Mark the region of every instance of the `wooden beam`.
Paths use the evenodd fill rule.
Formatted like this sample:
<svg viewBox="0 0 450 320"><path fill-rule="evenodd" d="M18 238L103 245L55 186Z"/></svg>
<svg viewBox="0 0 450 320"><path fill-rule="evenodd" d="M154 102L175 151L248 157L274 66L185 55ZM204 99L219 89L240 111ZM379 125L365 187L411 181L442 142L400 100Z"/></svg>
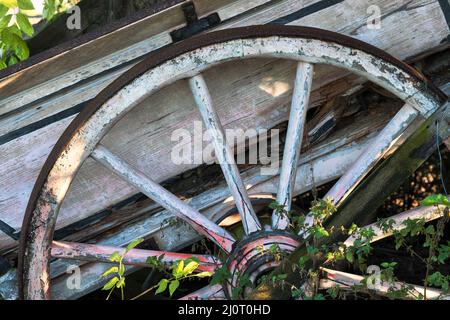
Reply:
<svg viewBox="0 0 450 320"><path fill-rule="evenodd" d="M125 252L125 248L88 244L66 242L54 241L52 247L51 252L52 258L75 260L90 262L96 262L111 263L110 256L116 252L122 256ZM123 264L149 268L152 267L146 260L150 257L158 258L163 256L161 262L169 267L175 262L179 260L185 260L190 258L194 258L198 259L200 264L197 269L200 273L202 271L213 272L219 266L220 261L211 256L183 253L178 253L163 251L132 249L124 255Z"/></svg>

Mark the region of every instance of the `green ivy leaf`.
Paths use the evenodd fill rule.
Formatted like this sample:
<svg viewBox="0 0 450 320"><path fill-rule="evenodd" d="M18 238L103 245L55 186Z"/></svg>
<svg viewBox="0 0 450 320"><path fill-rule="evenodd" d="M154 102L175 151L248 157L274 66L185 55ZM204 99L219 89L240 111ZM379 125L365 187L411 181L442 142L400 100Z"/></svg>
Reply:
<svg viewBox="0 0 450 320"><path fill-rule="evenodd" d="M17 3L18 3L18 7L22 10L33 10L34 8L34 6L31 0L18 0Z"/></svg>
<svg viewBox="0 0 450 320"><path fill-rule="evenodd" d="M131 250L140 244L145 240L141 238L139 239L137 239L128 244L126 248L126 252L130 251Z"/></svg>
<svg viewBox="0 0 450 320"><path fill-rule="evenodd" d="M101 277L105 277L109 275L114 273L118 273L118 268L119 267L115 266L113 267L112 267L105 271L101 276Z"/></svg>
<svg viewBox="0 0 450 320"><path fill-rule="evenodd" d="M101 289L104 290L109 290L111 289L118 283L119 279L118 277L115 277L111 279L104 285L105 286Z"/></svg>
<svg viewBox="0 0 450 320"><path fill-rule="evenodd" d="M176 291L180 284L181 283L177 280L174 280L170 282L169 289L170 296L172 296L175 291Z"/></svg>
<svg viewBox="0 0 450 320"><path fill-rule="evenodd" d="M7 68L7 64L4 62L6 61L0 60L0 70L3 69Z"/></svg>
<svg viewBox="0 0 450 320"><path fill-rule="evenodd" d="M21 31L22 31L27 35L31 37L34 33L34 29L33 27L26 16L21 13L18 13L16 16L16 20L19 27Z"/></svg>
<svg viewBox="0 0 450 320"><path fill-rule="evenodd" d="M158 283L158 287L155 293L155 294L159 294L164 292L167 288L169 282L170 281L166 279L163 279Z"/></svg>

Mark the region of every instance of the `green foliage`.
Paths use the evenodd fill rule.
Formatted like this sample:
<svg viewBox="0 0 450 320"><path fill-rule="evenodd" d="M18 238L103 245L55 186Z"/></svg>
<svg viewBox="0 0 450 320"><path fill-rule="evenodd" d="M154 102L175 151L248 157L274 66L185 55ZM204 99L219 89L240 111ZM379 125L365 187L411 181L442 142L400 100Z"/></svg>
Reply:
<svg viewBox="0 0 450 320"><path fill-rule="evenodd" d="M231 278L232 274L231 273L226 265L224 265L217 269L216 268L214 275L213 275L210 283L212 284L210 285L221 284L226 283L227 280Z"/></svg>
<svg viewBox="0 0 450 320"><path fill-rule="evenodd" d="M24 11L33 9L32 3L28 0L24 1L0 1L0 68L2 69L17 63L19 61L23 61L29 57L29 50L27 44L23 39L23 35L32 36L34 31Z"/></svg>
<svg viewBox="0 0 450 320"><path fill-rule="evenodd" d="M374 274L366 275L360 283L346 288L332 287L325 290L319 290L319 282L322 274L321 267L327 267L339 261L344 261L357 268L364 274L368 272L366 262L373 249L371 243L376 234L374 228L370 227L361 228L354 223L349 228L342 227L334 229L326 227L326 220L333 215L336 211L331 199L315 200L309 214L313 219L312 225L305 225L305 216L299 216L292 212L289 213L290 217L298 217L295 228L304 232L309 235L305 243L306 252L292 268L304 278L306 286L299 288L289 282L288 274L272 274L264 275L258 280L258 284L269 283L275 286L289 286L293 298L307 300L319 300L344 298L350 293L363 292L374 296L373 286L378 284L373 278ZM401 283L396 276L397 261L382 262L379 271L376 275L385 289L385 296L392 299L414 298L420 300L427 299L426 288L431 285L449 293L449 286L450 276L444 275L437 271L431 273L434 264L445 264L450 257L450 242L440 244L440 239L443 234L443 228L449 217L449 210L445 209L444 218L440 220L436 226L427 224L425 219L406 219L399 227L393 219L379 219L375 225L384 233L393 235L397 249L404 248L424 262L427 268L427 274L424 280L425 294L417 292L413 286ZM164 255L158 257L149 257L146 262L154 268L166 273L167 277L159 281L157 285L140 294L137 298L156 288L155 294L162 294L167 292L171 297L180 286L182 279L211 277L210 285L226 284L232 276L227 266L223 265L215 270L214 274L207 272L196 272L200 264L198 260L193 258L173 262L169 267L163 263ZM103 277L116 275L104 286L104 290L113 290L117 288L123 288L125 281L123 274L125 270L122 265L123 256L116 253L109 258L119 264L104 272ZM254 248L262 255L269 255L281 263L289 262L285 254L276 243L266 248L262 246ZM253 288L254 285L246 274L237 275L238 282L231 290L231 297L235 299L240 298L245 288ZM419 256L408 244L408 239L417 236L424 237L423 247L428 249L429 257L425 259ZM332 236L335 232L340 232L344 236L351 237L351 245L342 242L332 243L323 240ZM447 207L446 200L437 196L433 196L426 199L422 202L432 206L440 205ZM142 241L136 239L127 247L125 254ZM270 208L286 213L282 207L275 203L271 203Z"/></svg>
<svg viewBox="0 0 450 320"><path fill-rule="evenodd" d="M52 21L54 18L56 16L58 7L57 0L46 0L44 1L43 12L43 18L47 21Z"/></svg>
<svg viewBox="0 0 450 320"><path fill-rule="evenodd" d="M442 205L448 207L450 207L450 202L448 198L444 195L440 194L435 194L437 195L431 195L427 197L423 200L421 201L421 205L424 206L431 206Z"/></svg>
<svg viewBox="0 0 450 320"><path fill-rule="evenodd" d="M450 292L449 284L450 280L450 275L445 276L441 274L441 273L437 271L428 276L427 280L429 284L437 287L447 293Z"/></svg>
<svg viewBox="0 0 450 320"><path fill-rule="evenodd" d="M118 252L114 252L109 258L110 261L116 264L104 272L101 276L101 278L108 277L114 275L103 287L102 290L110 292L107 297L107 301L113 292L116 288L121 290L122 301L125 297L124 298L125 277L125 273L126 269L124 263L123 265L123 260L128 252L137 246L145 240L143 239L137 239L128 244L123 253L121 254Z"/></svg>
<svg viewBox="0 0 450 320"><path fill-rule="evenodd" d="M30 54L28 46L24 39L26 37L32 37L35 31L31 23L29 13L35 9L31 0L0 0L0 70L24 60L28 59ZM66 0L43 0L44 4L43 18L48 22L52 20L58 12L60 7Z"/></svg>
<svg viewBox="0 0 450 320"><path fill-rule="evenodd" d="M158 284L144 291L144 292L133 298L134 300L139 298L155 289L155 294L162 294L168 291L171 298L180 285L183 280L194 278L200 278L211 277L213 273L205 271L201 272L196 272L201 264L197 258L193 257L183 260L178 260L172 263L170 266L164 265L163 261L164 255L157 257L149 257L146 262L158 270L163 272L168 276L160 280Z"/></svg>

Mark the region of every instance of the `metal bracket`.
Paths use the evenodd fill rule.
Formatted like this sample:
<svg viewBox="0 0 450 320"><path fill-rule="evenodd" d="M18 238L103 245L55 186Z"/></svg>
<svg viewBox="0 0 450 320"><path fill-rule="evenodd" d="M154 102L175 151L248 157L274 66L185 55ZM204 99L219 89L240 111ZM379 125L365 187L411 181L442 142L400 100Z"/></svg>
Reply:
<svg viewBox="0 0 450 320"><path fill-rule="evenodd" d="M194 4L191 2L181 5L187 24L185 27L172 31L170 34L172 38L173 42L177 42L197 34L208 29L217 25L222 21L217 13L213 13L205 17L198 19Z"/></svg>
<svg viewBox="0 0 450 320"><path fill-rule="evenodd" d="M18 241L20 236L20 232L16 232L16 230L3 221L1 219L0 221L0 230L14 240Z"/></svg>

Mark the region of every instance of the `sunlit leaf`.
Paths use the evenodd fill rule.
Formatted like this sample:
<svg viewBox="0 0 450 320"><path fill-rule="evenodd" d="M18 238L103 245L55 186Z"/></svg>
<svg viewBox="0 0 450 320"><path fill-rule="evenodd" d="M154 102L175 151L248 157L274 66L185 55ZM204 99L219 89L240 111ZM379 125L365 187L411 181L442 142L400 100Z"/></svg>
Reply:
<svg viewBox="0 0 450 320"><path fill-rule="evenodd" d="M109 290L111 289L118 283L119 279L118 277L115 277L111 279L104 285L105 286L101 289L104 290Z"/></svg>
<svg viewBox="0 0 450 320"><path fill-rule="evenodd" d="M118 262L122 259L121 258L120 254L117 251L112 254L111 255L109 258L110 261L113 262Z"/></svg>
<svg viewBox="0 0 450 320"><path fill-rule="evenodd" d="M23 10L33 10L34 8L34 6L31 0L18 0L17 3L18 3L18 7Z"/></svg>
<svg viewBox="0 0 450 320"><path fill-rule="evenodd" d="M190 261L184 268L182 272L184 276L192 274L199 266L199 263L194 261Z"/></svg>
<svg viewBox="0 0 450 320"><path fill-rule="evenodd" d="M119 278L121 279L117 282L116 287L117 288L125 287L125 277L121 277L123 278Z"/></svg>
<svg viewBox="0 0 450 320"><path fill-rule="evenodd" d="M28 47L26 43L20 36L15 33L15 29L13 28L7 28L2 31L2 40L3 42L7 47L8 48L13 51L18 58L22 61L28 58L29 56L29 51Z"/></svg>
<svg viewBox="0 0 450 320"><path fill-rule="evenodd" d="M32 36L34 33L34 29L33 27L26 16L21 13L18 13L16 16L16 20L19 27L21 31L22 31L29 36Z"/></svg>
<svg viewBox="0 0 450 320"><path fill-rule="evenodd" d="M431 195L427 197L420 202L422 206L427 206L442 205L450 207L450 202L448 198L445 195L439 194L435 195Z"/></svg>
<svg viewBox="0 0 450 320"><path fill-rule="evenodd" d="M180 284L181 283L177 280L174 280L170 282L169 289L170 296L172 296L175 291L176 291Z"/></svg>
<svg viewBox="0 0 450 320"><path fill-rule="evenodd" d="M131 250L137 246L145 240L141 238L139 239L137 239L133 241L127 245L126 250L127 252Z"/></svg>
<svg viewBox="0 0 450 320"><path fill-rule="evenodd" d="M15 55L11 55L8 59L8 61L7 65L10 66L14 65L18 63L19 63L19 61Z"/></svg>
<svg viewBox="0 0 450 320"><path fill-rule="evenodd" d="M169 281L170 280L164 279L163 279L158 283L158 287L155 293L156 294L157 294L161 293L165 291L168 285Z"/></svg>
<svg viewBox="0 0 450 320"><path fill-rule="evenodd" d="M13 15L9 14L0 19L0 29L3 29L7 27L11 21L12 16Z"/></svg>
<svg viewBox="0 0 450 320"><path fill-rule="evenodd" d="M56 13L57 8L56 5L56 1L54 0L45 0L44 6L43 9L43 18L47 21L51 21L54 17Z"/></svg>
<svg viewBox="0 0 450 320"><path fill-rule="evenodd" d="M183 276L184 265L184 261L183 260L179 260L181 261L176 262L174 266L173 267L173 275L175 278L179 278L179 277Z"/></svg>
<svg viewBox="0 0 450 320"><path fill-rule="evenodd" d="M214 274L211 272L203 271L205 272L201 272L197 274L195 274L196 277L201 278L210 277Z"/></svg>
<svg viewBox="0 0 450 320"><path fill-rule="evenodd" d="M5 6L9 8L16 8L18 7L18 3L17 0L0 0L0 4Z"/></svg>
<svg viewBox="0 0 450 320"><path fill-rule="evenodd" d="M118 273L118 268L119 267L115 266L113 267L112 267L105 271L105 272L100 276L105 277L109 275L114 273Z"/></svg>
<svg viewBox="0 0 450 320"><path fill-rule="evenodd" d="M9 10L10 9L6 6L2 4L0 4L0 18L6 15Z"/></svg>

